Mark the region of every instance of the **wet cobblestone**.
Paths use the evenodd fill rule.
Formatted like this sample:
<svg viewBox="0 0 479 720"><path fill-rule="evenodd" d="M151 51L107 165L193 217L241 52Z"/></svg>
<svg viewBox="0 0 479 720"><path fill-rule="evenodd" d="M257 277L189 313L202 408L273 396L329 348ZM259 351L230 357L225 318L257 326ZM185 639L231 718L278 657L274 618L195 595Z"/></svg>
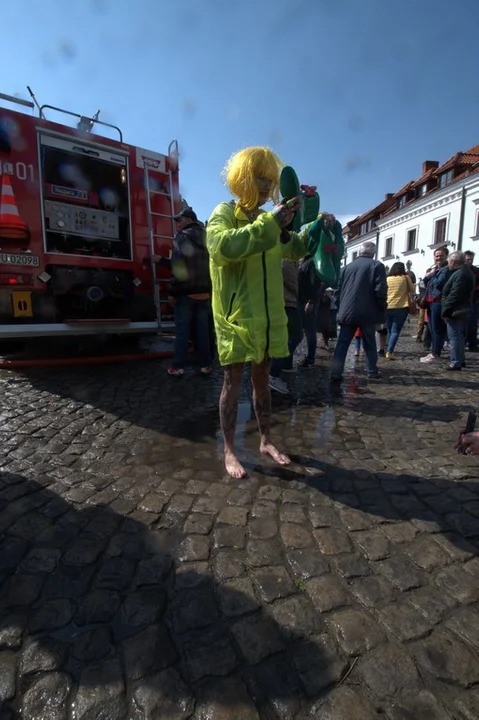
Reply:
<svg viewBox="0 0 479 720"><path fill-rule="evenodd" d="M362 366L349 370L342 388L329 387L326 352L321 350L315 370L291 377L292 398L274 397L274 440L292 455L293 465L279 469L259 455L247 374L242 389L237 441L251 477L239 482L226 478L221 463L217 408L222 375L169 379L161 362L0 375L0 717L57 720L235 720L289 719L358 720L415 718L477 720L479 712L479 459L455 455L452 446L477 393L479 358L469 355L467 372L447 374L440 366L420 366L417 345L403 336L395 363L385 363L381 382L368 383Z"/></svg>

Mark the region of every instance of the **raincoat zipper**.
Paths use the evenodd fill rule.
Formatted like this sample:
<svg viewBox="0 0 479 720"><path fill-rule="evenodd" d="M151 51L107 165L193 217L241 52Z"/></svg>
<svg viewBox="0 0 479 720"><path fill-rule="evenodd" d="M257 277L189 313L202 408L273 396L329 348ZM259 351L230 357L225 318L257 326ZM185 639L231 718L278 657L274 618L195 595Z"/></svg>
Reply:
<svg viewBox="0 0 479 720"><path fill-rule="evenodd" d="M266 325L266 342L265 355L268 355L269 348L270 342L270 320L268 304L267 274L266 269L266 262L265 251L262 254L263 281L264 296L265 306L265 311L267 324Z"/></svg>

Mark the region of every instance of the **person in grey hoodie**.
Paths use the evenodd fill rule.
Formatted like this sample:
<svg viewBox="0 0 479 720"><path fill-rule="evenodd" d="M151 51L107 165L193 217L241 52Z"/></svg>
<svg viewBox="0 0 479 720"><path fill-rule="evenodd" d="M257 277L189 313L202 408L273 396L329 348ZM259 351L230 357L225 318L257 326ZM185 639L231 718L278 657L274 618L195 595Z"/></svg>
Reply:
<svg viewBox="0 0 479 720"><path fill-rule="evenodd" d="M385 265L374 259L376 254L376 245L372 242L365 242L360 249L358 258L344 267L341 274L338 295L339 309L337 319L340 330L332 362L331 379L335 381L341 380L348 349L358 328L361 332L367 365L367 375L372 378L380 377L377 365L378 354L376 344L375 327L386 322L387 298L387 286Z"/></svg>

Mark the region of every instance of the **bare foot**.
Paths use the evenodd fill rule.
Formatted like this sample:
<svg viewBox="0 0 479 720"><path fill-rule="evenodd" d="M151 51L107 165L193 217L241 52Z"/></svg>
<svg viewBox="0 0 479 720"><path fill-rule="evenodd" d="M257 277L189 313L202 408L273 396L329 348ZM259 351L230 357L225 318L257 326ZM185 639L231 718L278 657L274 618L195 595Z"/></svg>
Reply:
<svg viewBox="0 0 479 720"><path fill-rule="evenodd" d="M235 454L227 451L225 454L225 467L228 474L232 477L238 479L244 478L247 476L247 472L239 461Z"/></svg>
<svg viewBox="0 0 479 720"><path fill-rule="evenodd" d="M269 442L270 443L262 443L260 446L260 452L269 455L277 464L284 465L288 465L292 462L289 457L279 452L277 448L273 444Z"/></svg>

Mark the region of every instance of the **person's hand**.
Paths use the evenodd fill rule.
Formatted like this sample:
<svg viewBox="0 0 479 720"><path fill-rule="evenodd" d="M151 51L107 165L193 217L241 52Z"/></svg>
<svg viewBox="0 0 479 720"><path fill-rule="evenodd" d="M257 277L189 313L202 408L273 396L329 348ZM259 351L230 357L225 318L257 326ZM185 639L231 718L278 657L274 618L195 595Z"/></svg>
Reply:
<svg viewBox="0 0 479 720"><path fill-rule="evenodd" d="M443 320L447 325L449 322L449 318L445 317L444 316Z"/></svg>
<svg viewBox="0 0 479 720"><path fill-rule="evenodd" d="M296 197L288 201L284 201L280 203L273 208L272 213L276 220L280 228L285 228L289 226L293 219L295 213L300 208L301 202L300 197Z"/></svg>
<svg viewBox="0 0 479 720"><path fill-rule="evenodd" d="M313 312L314 306L312 302L310 301L308 301L305 306L305 313L309 315L310 314Z"/></svg>
<svg viewBox="0 0 479 720"><path fill-rule="evenodd" d="M466 454L475 455L479 455L479 431L475 431L464 435L460 439L460 447Z"/></svg>

